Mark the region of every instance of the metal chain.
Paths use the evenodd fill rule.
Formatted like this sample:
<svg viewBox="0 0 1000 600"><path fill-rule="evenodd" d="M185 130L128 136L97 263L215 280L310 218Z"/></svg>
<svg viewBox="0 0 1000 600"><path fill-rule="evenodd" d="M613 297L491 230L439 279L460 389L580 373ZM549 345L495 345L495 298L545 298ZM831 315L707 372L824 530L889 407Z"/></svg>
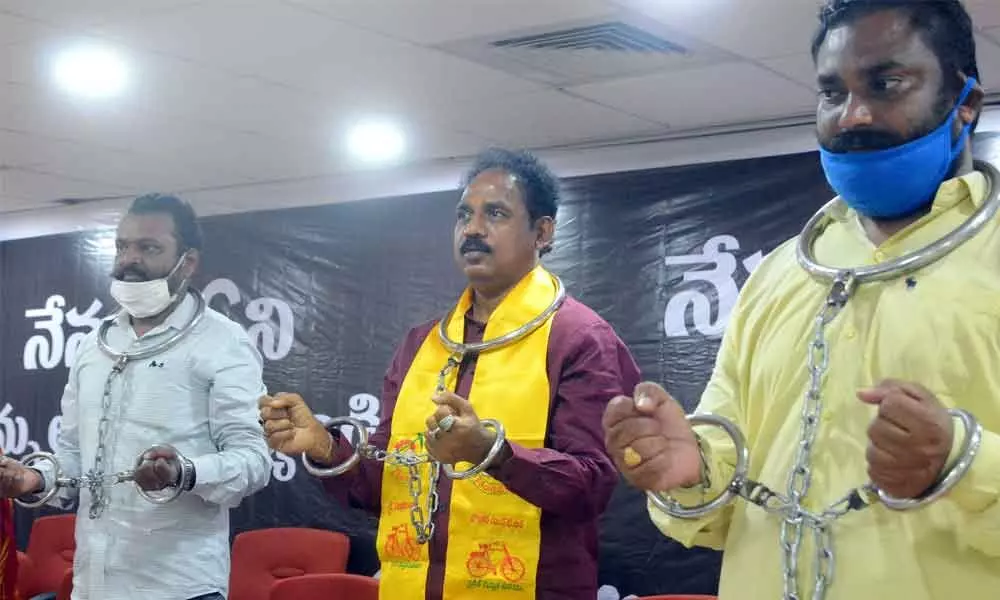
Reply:
<svg viewBox="0 0 1000 600"><path fill-rule="evenodd" d="M830 359L830 351L825 329L846 306L858 282L853 271L843 271L836 277L822 308L814 320L814 334L809 346L808 365L810 381L802 406L800 435L794 466L789 474L786 494L778 493L767 486L744 476L735 476L728 490L746 501L782 518L780 533L780 545L782 550L783 600L801 600L798 577L800 552L805 529L811 532L815 547L813 559L814 578L810 600L823 600L834 578L835 566L835 553L832 529L834 522L853 511L859 511L873 504L881 495L872 482L852 490L820 512L809 511L802 505L812 483L811 454L816 441L822 410L822 390Z"/></svg>
<svg viewBox="0 0 1000 600"><path fill-rule="evenodd" d="M780 534L784 590L784 600L800 600L798 582L799 560L804 526L812 530L816 548L814 563L815 575L812 600L822 600L833 577L834 567L834 549L828 514L838 514L840 501L817 518L804 510L802 504L809 491L812 479L811 454L818 432L822 407L822 388L830 357L829 346L826 339L826 327L840 312L849 300L855 284L853 273L848 271L840 274L835 280L823 306L814 323L814 336L809 348L808 363L810 385L803 401L800 438L794 466L788 477L786 504ZM845 497L849 507L853 493Z"/></svg>
<svg viewBox="0 0 1000 600"><path fill-rule="evenodd" d="M427 455L418 455L412 452L391 452L379 450L371 446L357 448L361 458L384 462L388 465L407 467L409 492L413 502L410 511L411 521L419 544L427 543L433 535L435 527L434 516L439 508L438 484L442 465ZM493 350L518 341L534 331L543 324L559 309L566 297L565 289L560 279L552 276L556 288L555 297L549 306L540 314L520 328L496 338L473 344L458 343L448 337L446 328L451 319L452 312L441 320L438 329L438 336L443 345L451 352L446 363L439 372L436 388L437 394L448 390L448 376L461 366L465 356ZM423 462L429 464L430 470L426 503L421 508L420 497L423 492L423 482L420 475L420 466Z"/></svg>
<svg viewBox="0 0 1000 600"><path fill-rule="evenodd" d="M657 492L647 493L658 507L672 517L688 519L700 516L738 496L770 513L781 516L780 543L782 551L783 600L801 600L798 584L799 557L805 528L811 530L815 548L813 560L814 578L811 600L823 600L833 580L835 569L835 550L831 528L834 522L853 511L862 510L878 499L897 511L913 507L898 499L888 498L871 483L853 489L820 513L805 510L803 504L812 482L811 456L818 432L822 407L822 390L830 359L826 328L846 306L858 284L896 279L938 261L981 231L1000 210L1000 171L988 162L977 161L975 167L989 179L990 191L985 201L974 214L955 230L927 246L886 262L847 270L821 264L815 260L812 246L829 221L831 209L843 203L838 197L817 212L804 227L796 248L798 263L813 277L832 284L826 299L814 322L814 332L808 353L809 386L802 405L800 436L794 465L788 477L786 494L781 494L746 476L747 454L742 434L729 421L713 415L689 415L688 419L722 427L743 450L736 463L742 464L724 492L714 500L694 507L684 507L667 495ZM964 470L968 467L977 450L979 442L975 433L970 433L965 444ZM960 416L972 432L977 425L965 411L950 411ZM954 471L949 474L951 486L965 471ZM931 501L934 494L918 503Z"/></svg>
<svg viewBox="0 0 1000 600"><path fill-rule="evenodd" d="M91 495L91 503L89 509L89 517L93 520L99 518L109 503L106 487L107 483L117 483L123 474L116 474L109 477L105 475L107 456L107 438L110 428L111 396L113 382L124 370L128 362L128 356L123 354L115 362L106 380L103 392L101 417L98 426L98 443L93 467L78 480L78 486L87 488Z"/></svg>
<svg viewBox="0 0 1000 600"><path fill-rule="evenodd" d="M85 474L75 480L80 487L85 487L91 492L91 504L89 510L89 517L96 520L108 506L107 482L118 483L131 476L133 472L124 472L111 475L105 475L110 428L112 397L112 385L115 379L122 374L129 362L152 357L167 351L179 343L199 324L205 313L207 305L202 295L189 287L188 292L196 302L194 313L185 325L160 342L129 352L118 352L112 348L108 339L108 333L118 317L105 319L98 330L97 343L100 350L113 359L113 365L104 386L102 399L101 416L98 426L98 443L93 467Z"/></svg>
<svg viewBox="0 0 1000 600"><path fill-rule="evenodd" d="M438 485L440 477L441 465L426 454L418 454L412 451L385 451L369 445L357 448L360 456L365 459L384 463L390 466L407 468L409 492L412 499L412 505L410 509L410 518L416 534L416 541L420 544L427 543L432 537L435 529L434 516L439 508L439 496ZM447 376L462 364L462 353L454 353L449 357L447 362L438 374L437 393L447 389ZM421 506L420 497L423 492L423 482L420 472L420 466L427 463L430 468L427 498L424 506Z"/></svg>

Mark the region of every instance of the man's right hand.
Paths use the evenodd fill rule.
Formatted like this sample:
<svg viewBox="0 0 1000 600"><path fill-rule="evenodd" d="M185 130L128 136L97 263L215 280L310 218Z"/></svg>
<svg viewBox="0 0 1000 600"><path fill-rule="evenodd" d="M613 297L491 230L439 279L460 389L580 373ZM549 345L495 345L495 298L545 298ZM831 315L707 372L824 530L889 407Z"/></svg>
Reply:
<svg viewBox="0 0 1000 600"><path fill-rule="evenodd" d="M268 444L274 450L290 455L305 453L311 460L323 464L332 464L334 447L332 438L321 422L317 420L300 394L279 393L274 396L264 396L259 399L260 414Z"/></svg>
<svg viewBox="0 0 1000 600"><path fill-rule="evenodd" d="M38 472L24 466L19 462L3 455L0 459L0 497L15 498L43 491L44 483Z"/></svg>
<svg viewBox="0 0 1000 600"><path fill-rule="evenodd" d="M693 430L686 418L683 408L661 386L644 381L635 388L634 399L623 396L614 398L607 407L603 419L606 446L616 465L630 484L644 491L669 491L698 484L702 476L702 460Z"/></svg>

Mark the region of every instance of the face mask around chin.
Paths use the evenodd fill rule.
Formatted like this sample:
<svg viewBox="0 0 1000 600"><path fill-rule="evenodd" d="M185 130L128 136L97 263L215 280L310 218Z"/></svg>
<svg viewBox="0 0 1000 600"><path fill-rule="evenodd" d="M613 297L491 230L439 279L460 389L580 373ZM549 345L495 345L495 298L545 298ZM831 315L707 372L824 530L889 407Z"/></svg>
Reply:
<svg viewBox="0 0 1000 600"><path fill-rule="evenodd" d="M174 267L165 277L153 280L137 282L122 281L116 278L111 281L110 294L131 317L142 319L157 316L167 309L177 299L177 294L171 294L168 281L176 273L186 256L185 252ZM177 289L183 289L185 283L181 282Z"/></svg>
<svg viewBox="0 0 1000 600"><path fill-rule="evenodd" d="M952 112L942 125L925 136L896 147L876 151L835 153L820 147L821 162L828 181L843 201L860 214L874 219L894 219L913 214L933 199L938 189L963 151L971 129L971 123L964 126L957 140L953 142L953 130L959 107L963 104L977 81L970 77Z"/></svg>
<svg viewBox="0 0 1000 600"><path fill-rule="evenodd" d="M147 318L155 316L167 309L176 297L170 293L166 278L141 282L127 282L116 279L111 282L110 292L112 296L128 314L135 318Z"/></svg>

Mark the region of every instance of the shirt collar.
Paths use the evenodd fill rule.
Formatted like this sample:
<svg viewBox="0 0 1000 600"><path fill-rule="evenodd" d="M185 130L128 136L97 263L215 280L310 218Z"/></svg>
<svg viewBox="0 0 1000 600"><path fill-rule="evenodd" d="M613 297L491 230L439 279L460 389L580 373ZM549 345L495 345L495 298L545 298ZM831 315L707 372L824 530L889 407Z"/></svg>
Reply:
<svg viewBox="0 0 1000 600"><path fill-rule="evenodd" d="M986 197L987 183L984 175L978 171L973 171L965 175L944 181L939 188L932 205L930 213L924 218L936 216L969 200L975 209L982 205ZM836 202L827 212L828 216L834 220L842 222L857 221L858 214L844 202Z"/></svg>

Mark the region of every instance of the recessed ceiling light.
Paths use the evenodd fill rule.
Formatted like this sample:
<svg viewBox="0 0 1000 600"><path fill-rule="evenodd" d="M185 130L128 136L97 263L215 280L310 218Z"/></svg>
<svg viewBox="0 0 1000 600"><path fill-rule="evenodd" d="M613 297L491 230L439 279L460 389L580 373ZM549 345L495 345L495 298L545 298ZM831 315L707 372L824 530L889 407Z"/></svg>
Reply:
<svg viewBox="0 0 1000 600"><path fill-rule="evenodd" d="M83 45L65 49L56 56L53 63L53 76L57 85L66 92L86 99L107 99L121 94L127 86L129 71L125 60L120 54L109 48L95 45Z"/></svg>
<svg viewBox="0 0 1000 600"><path fill-rule="evenodd" d="M349 132L347 139L347 146L352 155L366 162L391 162L401 157L405 149L405 141L403 132L400 127L388 121L380 120L372 120L356 123Z"/></svg>

